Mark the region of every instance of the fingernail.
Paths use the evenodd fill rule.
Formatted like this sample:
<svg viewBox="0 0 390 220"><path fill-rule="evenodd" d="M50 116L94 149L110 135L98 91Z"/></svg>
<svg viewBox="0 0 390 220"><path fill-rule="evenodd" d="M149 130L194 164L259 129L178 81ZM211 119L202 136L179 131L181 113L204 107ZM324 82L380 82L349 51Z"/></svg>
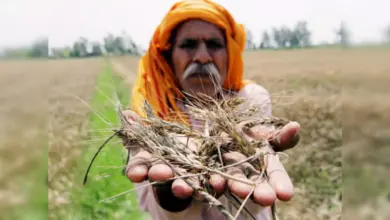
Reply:
<svg viewBox="0 0 390 220"><path fill-rule="evenodd" d="M136 166L132 168L131 167L130 172L132 172L138 174L142 174L147 172L147 168L144 166Z"/></svg>
<svg viewBox="0 0 390 220"><path fill-rule="evenodd" d="M210 182L212 186L215 189L213 190L220 191L224 191L225 189L226 180L223 177L215 175L212 175L210 179Z"/></svg>
<svg viewBox="0 0 390 220"><path fill-rule="evenodd" d="M291 127L295 128L296 132L298 132L300 128L300 124L297 122L291 122L290 124L290 128Z"/></svg>
<svg viewBox="0 0 390 220"><path fill-rule="evenodd" d="M289 129L288 130L290 131L288 135L293 138L296 138L299 134L300 127L299 123L295 122L291 122L289 125Z"/></svg>
<svg viewBox="0 0 390 220"><path fill-rule="evenodd" d="M225 181L225 179L219 176L213 175L210 177L210 182L213 182L215 184L223 184Z"/></svg>
<svg viewBox="0 0 390 220"><path fill-rule="evenodd" d="M191 196L191 193L187 192L189 191L186 191L185 187L182 186L177 184L173 184L172 186L172 190L173 194L178 198L183 199L189 198L187 197Z"/></svg>
<svg viewBox="0 0 390 220"><path fill-rule="evenodd" d="M292 197L294 193L294 189L292 185L286 184L278 184L277 187L277 192L278 196L282 198L283 199L288 199Z"/></svg>

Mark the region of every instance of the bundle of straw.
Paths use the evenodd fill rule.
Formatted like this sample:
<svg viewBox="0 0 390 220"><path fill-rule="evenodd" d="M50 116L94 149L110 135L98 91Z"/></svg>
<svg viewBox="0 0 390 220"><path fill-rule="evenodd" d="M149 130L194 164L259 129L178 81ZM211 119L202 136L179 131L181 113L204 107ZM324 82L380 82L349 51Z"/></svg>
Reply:
<svg viewBox="0 0 390 220"><path fill-rule="evenodd" d="M261 178L266 178L263 148L271 147L269 142L288 121L277 117L263 118L257 117L260 106L254 106L250 108L239 108L246 101L241 98L233 98L229 100L217 101L207 97L202 97L207 101L208 105L199 100L186 106L192 117L204 123L204 131L198 131L182 124L164 120L156 116L146 101L144 106L147 116L139 121L128 121L122 114L122 108L117 109L122 122L122 128L116 132L131 152L131 145L141 148L171 167L176 176L183 178L195 191L194 197L216 207L229 219L237 219L243 209L249 217L255 218L245 208L245 204L250 195L242 202L229 192L224 193L237 210L235 217L218 199L214 197L214 193L209 183L210 174L216 173L228 178L248 184L254 188L259 181L255 182L247 180L238 179L223 172L226 168L239 165L248 162L256 169ZM249 139L245 136L245 132L258 125L266 127L271 131L269 136L259 140ZM248 158L244 161L225 166L221 155L233 151L241 153ZM187 144L177 140L178 136L183 136L197 144L197 150L189 148ZM274 220L276 217L274 204L272 207Z"/></svg>

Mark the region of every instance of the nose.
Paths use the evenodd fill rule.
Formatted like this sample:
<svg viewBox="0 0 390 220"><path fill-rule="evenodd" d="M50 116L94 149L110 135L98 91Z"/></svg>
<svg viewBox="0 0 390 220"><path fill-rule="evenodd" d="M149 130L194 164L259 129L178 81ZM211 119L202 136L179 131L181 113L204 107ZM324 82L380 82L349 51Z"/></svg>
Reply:
<svg viewBox="0 0 390 220"><path fill-rule="evenodd" d="M204 64L208 63L212 61L212 59L211 55L210 55L206 45L205 42L201 42L203 43L200 43L197 49L193 58L194 63L195 62L198 62L202 64Z"/></svg>

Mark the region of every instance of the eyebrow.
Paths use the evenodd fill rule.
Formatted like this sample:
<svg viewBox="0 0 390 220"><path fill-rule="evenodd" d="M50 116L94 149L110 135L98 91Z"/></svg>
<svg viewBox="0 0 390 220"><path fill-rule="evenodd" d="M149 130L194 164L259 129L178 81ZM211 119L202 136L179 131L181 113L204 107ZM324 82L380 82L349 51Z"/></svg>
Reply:
<svg viewBox="0 0 390 220"><path fill-rule="evenodd" d="M216 37L212 37L210 38L206 38L200 39L205 41L208 42L217 42L223 44L225 44L225 41L223 39ZM179 41L179 43L191 42L192 41L199 41L199 39L197 38L187 37Z"/></svg>
<svg viewBox="0 0 390 220"><path fill-rule="evenodd" d="M223 42L225 41L220 38L216 37L213 37L206 40L207 41L213 41L221 43L225 43Z"/></svg>

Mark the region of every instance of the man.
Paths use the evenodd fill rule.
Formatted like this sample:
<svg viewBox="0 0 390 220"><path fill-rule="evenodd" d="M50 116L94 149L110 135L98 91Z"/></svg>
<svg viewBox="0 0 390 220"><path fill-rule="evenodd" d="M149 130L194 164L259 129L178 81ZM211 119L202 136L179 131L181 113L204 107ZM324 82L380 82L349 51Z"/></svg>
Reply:
<svg viewBox="0 0 390 220"><path fill-rule="evenodd" d="M228 98L236 95L247 98L245 105L262 104L262 115L271 115L271 107L269 94L263 87L243 80L243 66L242 55L245 45L245 32L242 24L237 24L228 11L221 6L210 1L191 0L175 3L155 32L148 51L142 58L140 63L138 77L134 87L131 103L132 110L138 113L141 117L146 116L142 109L145 98L153 109L155 114L162 118L169 120L178 120L198 129L202 129L201 124L189 116L181 117L186 111L184 104L191 98L184 94L196 95L202 93L217 98ZM159 220L166 219L224 219L217 209L211 208L206 204L201 204L191 198L193 191L183 180L178 179L167 185L155 187L149 186L138 190L140 207L150 213L153 219ZM258 219L270 219L270 206L278 199L286 202L293 197L293 186L286 172L277 155L268 155L266 159L269 181L263 181L256 188L246 208ZM159 163L152 163L151 155L143 151L132 153L126 170L128 178L135 183L141 183L147 180L153 181L166 180L174 176L172 170L166 165ZM274 148L268 150L269 152L286 150L295 146L299 139L299 124L294 122L285 126L275 140L271 142ZM220 195L228 188L237 197L243 199L250 193L251 187L240 182L225 179L218 175L213 175L210 181L213 188ZM234 152L223 155L224 160L229 164L242 160L245 156ZM243 171L237 168L231 168L228 173L238 178L256 179L256 175L246 176ZM257 128L252 130L248 137L255 138L266 134L262 128ZM130 120L135 120L133 112L127 111L124 115ZM220 201L227 205L227 199L223 196L219 196Z"/></svg>

